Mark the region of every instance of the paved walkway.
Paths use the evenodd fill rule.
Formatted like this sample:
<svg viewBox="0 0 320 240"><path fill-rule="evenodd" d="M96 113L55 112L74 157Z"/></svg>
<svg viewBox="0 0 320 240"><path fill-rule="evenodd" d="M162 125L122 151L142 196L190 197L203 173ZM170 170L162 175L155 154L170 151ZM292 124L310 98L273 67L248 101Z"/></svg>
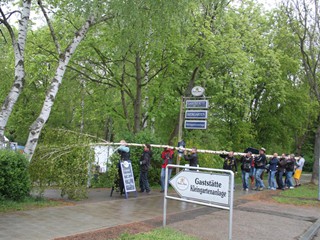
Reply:
<svg viewBox="0 0 320 240"><path fill-rule="evenodd" d="M121 198L117 192L110 199L109 195L110 191L103 189L90 189L88 200L82 201L72 206L55 207L10 213L0 215L0 240L26 239L35 240L53 239L106 228L138 222L144 222L157 227L162 225L163 197L161 193L153 191L148 196L145 192L135 197L131 192L128 199ZM297 239L313 226L320 217L320 209L293 207L295 206L262 203L258 201L241 200L244 194L252 194L256 192L247 193L241 190L235 190L235 205L233 219L233 239L256 239L271 240L278 239ZM203 239L228 239L228 211L211 208L169 200L168 207L168 226ZM52 190L46 192L46 197L56 197L60 194L56 191Z"/></svg>

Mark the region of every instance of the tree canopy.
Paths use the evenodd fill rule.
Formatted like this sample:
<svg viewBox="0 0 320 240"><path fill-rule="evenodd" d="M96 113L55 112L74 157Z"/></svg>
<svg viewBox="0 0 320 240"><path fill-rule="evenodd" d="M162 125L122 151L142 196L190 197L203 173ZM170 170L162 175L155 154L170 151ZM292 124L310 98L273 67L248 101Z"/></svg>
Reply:
<svg viewBox="0 0 320 240"><path fill-rule="evenodd" d="M177 142L177 129L181 96L190 96L190 89L198 84L206 89L205 95L210 98L210 105L207 130L183 130L183 137L187 144L209 149L243 151L247 146L265 147L271 153L302 153L313 155L316 129L318 125L318 100L314 86L318 79L318 75L313 76L316 80L310 80L305 64L305 55L298 54L302 45L299 33L310 26L300 26L298 15L287 15L284 7L265 12L255 1L248 0L240 2L223 0L163 1L80 1L64 1L44 0L33 6L43 18L47 18L47 26L25 29L27 36L23 59L25 76L21 76L23 89L12 109L8 123L3 125L3 133L23 145L41 141L54 129L61 128L91 135L109 141L117 141L143 132L155 136L164 144ZM0 45L1 79L0 98L4 103L16 78L14 60L14 47L9 40L11 32L20 33L15 27L7 28L4 13L0 19ZM312 72L317 73L318 62ZM2 3L2 9L9 3ZM318 35L320 29L314 29ZM42 111L47 111L45 118Z"/></svg>

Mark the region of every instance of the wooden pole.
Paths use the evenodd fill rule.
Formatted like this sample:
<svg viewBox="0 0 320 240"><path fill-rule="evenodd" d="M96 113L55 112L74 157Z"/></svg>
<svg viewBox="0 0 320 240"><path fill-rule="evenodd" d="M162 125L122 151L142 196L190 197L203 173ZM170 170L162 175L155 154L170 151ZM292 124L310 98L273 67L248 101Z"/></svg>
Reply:
<svg viewBox="0 0 320 240"><path fill-rule="evenodd" d="M150 144L152 148L166 148L168 147L174 150L192 151L192 148L182 148L168 145ZM197 153L201 153L218 155L222 154L225 155L229 153L229 151L226 151L222 150L218 151L212 150L199 149L198 148ZM103 146L113 145L117 146L122 144L123 143L104 142L100 143L94 143L90 145L95 146L99 145ZM140 147L144 147L145 144L131 143L127 143L127 146L133 146ZM246 153L240 152L234 152L234 155L237 156L242 156ZM266 155L266 157L273 157L273 155ZM253 156L255 155L254 153Z"/></svg>
<svg viewBox="0 0 320 240"><path fill-rule="evenodd" d="M178 137L178 141L179 143L182 139L183 131L183 126L184 114L183 116L184 110L184 98L185 97L181 96L180 106L179 119ZM177 156L177 165L180 165L181 158L181 154L178 153ZM180 169L178 168L176 168L176 173L178 173Z"/></svg>

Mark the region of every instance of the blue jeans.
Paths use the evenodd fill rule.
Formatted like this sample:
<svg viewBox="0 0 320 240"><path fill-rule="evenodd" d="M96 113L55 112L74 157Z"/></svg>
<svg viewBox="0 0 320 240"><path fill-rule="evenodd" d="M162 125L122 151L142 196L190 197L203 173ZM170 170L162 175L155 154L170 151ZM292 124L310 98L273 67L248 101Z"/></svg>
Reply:
<svg viewBox="0 0 320 240"><path fill-rule="evenodd" d="M245 172L247 171L242 170L242 178L243 188L245 189L249 188L249 178L250 172Z"/></svg>
<svg viewBox="0 0 320 240"><path fill-rule="evenodd" d="M293 176L293 171L286 171L286 180L285 185L289 187L292 187L293 185L292 174Z"/></svg>
<svg viewBox="0 0 320 240"><path fill-rule="evenodd" d="M270 188L277 188L276 180L275 177L276 171L270 171L269 173L268 180L268 184Z"/></svg>
<svg viewBox="0 0 320 240"><path fill-rule="evenodd" d="M278 187L281 189L285 188L284 187L283 179L284 171L278 171L277 174L277 179Z"/></svg>
<svg viewBox="0 0 320 240"><path fill-rule="evenodd" d="M162 168L161 171L161 190L164 190L165 188L165 176L166 168ZM169 187L169 181L171 177L172 169L173 168L168 168L168 180L167 184Z"/></svg>
<svg viewBox="0 0 320 240"><path fill-rule="evenodd" d="M148 172L146 172L140 171L140 176L139 180L140 188L142 192L145 190L148 192L150 191L148 179Z"/></svg>
<svg viewBox="0 0 320 240"><path fill-rule="evenodd" d="M251 167L250 172L250 178L251 176L255 177L256 169L255 167Z"/></svg>
<svg viewBox="0 0 320 240"><path fill-rule="evenodd" d="M261 176L264 171L264 169L257 168L256 171L255 178L256 184L254 185L258 188L265 188L263 181L261 178Z"/></svg>

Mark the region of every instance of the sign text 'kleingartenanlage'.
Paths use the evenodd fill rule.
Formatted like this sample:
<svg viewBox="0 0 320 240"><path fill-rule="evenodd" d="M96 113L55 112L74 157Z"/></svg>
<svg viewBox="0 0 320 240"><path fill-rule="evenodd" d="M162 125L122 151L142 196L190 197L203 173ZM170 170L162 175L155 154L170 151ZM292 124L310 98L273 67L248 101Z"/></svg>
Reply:
<svg viewBox="0 0 320 240"><path fill-rule="evenodd" d="M207 202L212 202L229 205L229 195L228 197L229 189L229 175L207 173L192 171L182 171L169 181L170 183L175 189L181 197L200 200Z"/></svg>

